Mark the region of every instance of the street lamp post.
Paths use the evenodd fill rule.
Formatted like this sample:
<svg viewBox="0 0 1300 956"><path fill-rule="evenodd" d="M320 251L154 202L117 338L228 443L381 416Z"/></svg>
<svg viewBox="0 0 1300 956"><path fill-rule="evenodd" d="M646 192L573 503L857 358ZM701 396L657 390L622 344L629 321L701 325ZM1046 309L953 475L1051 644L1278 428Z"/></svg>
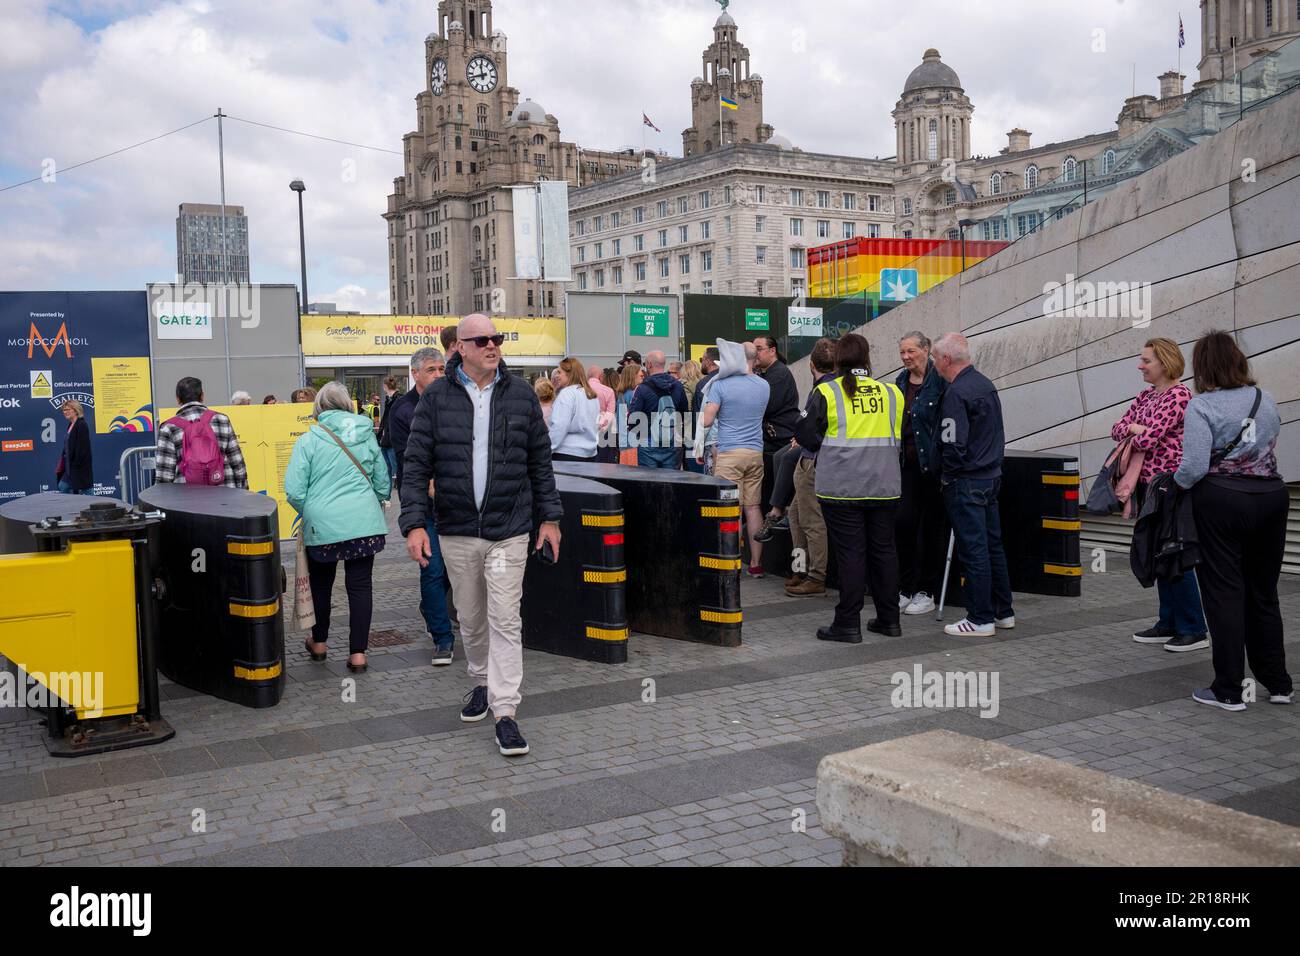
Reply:
<svg viewBox="0 0 1300 956"><path fill-rule="evenodd" d="M307 312L309 308L308 302L307 281L305 259L305 235L303 215L303 199L302 195L305 190L305 185L300 179L296 179L289 184L289 188L298 194L298 203L300 234L300 256L302 300L302 312Z"/></svg>
<svg viewBox="0 0 1300 956"><path fill-rule="evenodd" d="M966 260L965 229L969 226L973 226L976 222L971 219L961 219L958 223L960 232L961 254L962 263L961 268L963 273L966 269Z"/></svg>

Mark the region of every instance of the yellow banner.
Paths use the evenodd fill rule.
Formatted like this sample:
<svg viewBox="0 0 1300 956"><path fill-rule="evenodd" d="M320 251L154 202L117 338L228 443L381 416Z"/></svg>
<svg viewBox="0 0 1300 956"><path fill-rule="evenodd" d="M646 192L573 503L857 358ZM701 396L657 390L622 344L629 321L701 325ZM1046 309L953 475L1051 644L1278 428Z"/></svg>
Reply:
<svg viewBox="0 0 1300 956"><path fill-rule="evenodd" d="M460 316L408 316L373 314L369 315L301 315L302 352L306 356L333 355L388 355L408 358L416 350L423 347L441 348L440 335L444 326L458 324ZM515 318L492 316L495 327L507 338L501 349L508 362L511 356L553 356L565 354L565 320L561 318Z"/></svg>
<svg viewBox="0 0 1300 956"><path fill-rule="evenodd" d="M208 406L213 410L226 415L232 423L247 467L250 492L270 495L276 502L280 538L285 541L296 533L299 515L288 504L284 495L284 476L295 442L315 422L312 416L313 406L308 403L283 403L271 405L226 406ZM164 422L176 414L176 408L162 410L160 421Z"/></svg>
<svg viewBox="0 0 1300 956"><path fill-rule="evenodd" d="M108 358L92 357L92 380L95 399L94 417L96 434L124 432L154 432L154 410L152 406L149 358L145 357L116 357Z"/></svg>

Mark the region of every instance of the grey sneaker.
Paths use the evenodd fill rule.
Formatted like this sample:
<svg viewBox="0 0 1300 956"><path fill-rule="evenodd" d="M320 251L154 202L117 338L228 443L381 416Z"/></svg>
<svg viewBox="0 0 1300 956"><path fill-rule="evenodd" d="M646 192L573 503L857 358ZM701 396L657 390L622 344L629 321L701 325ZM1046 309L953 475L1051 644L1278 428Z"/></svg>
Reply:
<svg viewBox="0 0 1300 956"><path fill-rule="evenodd" d="M452 647L441 648L436 646L432 658L432 666L445 666L450 665L453 661L454 656Z"/></svg>

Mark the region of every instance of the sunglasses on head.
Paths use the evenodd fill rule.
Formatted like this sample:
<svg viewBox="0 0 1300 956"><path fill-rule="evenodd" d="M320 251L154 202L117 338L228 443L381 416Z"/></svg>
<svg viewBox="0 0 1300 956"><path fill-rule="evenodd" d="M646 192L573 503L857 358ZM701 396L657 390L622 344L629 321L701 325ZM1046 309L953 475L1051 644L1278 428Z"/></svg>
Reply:
<svg viewBox="0 0 1300 956"><path fill-rule="evenodd" d="M500 347L504 341L504 335L498 333L490 336L474 336L460 339L461 342L468 342L473 343L478 349L486 348L489 342L493 345Z"/></svg>

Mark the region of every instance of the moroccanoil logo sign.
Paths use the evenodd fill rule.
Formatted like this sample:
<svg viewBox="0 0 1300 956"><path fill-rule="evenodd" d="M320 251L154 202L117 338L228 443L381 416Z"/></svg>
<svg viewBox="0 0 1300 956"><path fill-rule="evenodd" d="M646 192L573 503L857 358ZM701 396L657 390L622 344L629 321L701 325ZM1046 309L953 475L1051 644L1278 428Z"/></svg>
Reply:
<svg viewBox="0 0 1300 956"><path fill-rule="evenodd" d="M31 322L29 336L24 338L9 338L8 345L12 347L27 347L27 359L32 359L38 345L48 358L52 358L61 345L65 356L70 359L73 355L72 345L83 346L89 345L89 340L81 337L70 337L67 331L66 322L61 323L56 333L51 337L44 337L35 322Z"/></svg>

